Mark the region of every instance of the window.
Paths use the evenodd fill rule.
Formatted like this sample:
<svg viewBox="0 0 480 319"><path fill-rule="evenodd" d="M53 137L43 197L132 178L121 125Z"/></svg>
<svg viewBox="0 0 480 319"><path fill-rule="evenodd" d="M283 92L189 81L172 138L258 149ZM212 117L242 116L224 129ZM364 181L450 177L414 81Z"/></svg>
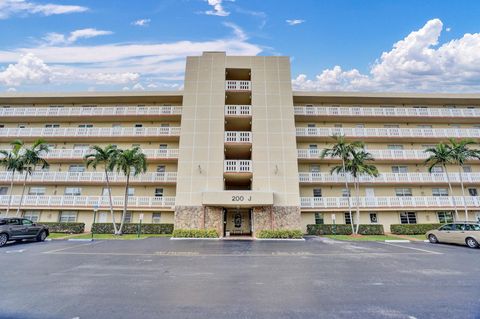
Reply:
<svg viewBox="0 0 480 319"><path fill-rule="evenodd" d="M16 126L19 128L25 128L28 126L26 124L22 123L21 123Z"/></svg>
<svg viewBox="0 0 480 319"><path fill-rule="evenodd" d="M63 223L76 222L77 216L77 212L75 211L62 211L61 213L60 211L59 222Z"/></svg>
<svg viewBox="0 0 480 319"><path fill-rule="evenodd" d="M69 172L84 172L85 170L85 165L81 164L73 164L69 166Z"/></svg>
<svg viewBox="0 0 480 319"><path fill-rule="evenodd" d="M434 144L424 144L423 143L422 148L426 149L430 148L434 148L437 146Z"/></svg>
<svg viewBox="0 0 480 319"><path fill-rule="evenodd" d="M162 122L161 127L166 128L170 127L170 124L168 123L163 123Z"/></svg>
<svg viewBox="0 0 480 319"><path fill-rule="evenodd" d="M28 195L35 195L39 196L41 195L45 195L45 192L46 188L44 187L40 187L32 186L29 188Z"/></svg>
<svg viewBox="0 0 480 319"><path fill-rule="evenodd" d="M322 197L322 193L321 189L317 188L316 188L314 189L313 190L313 197Z"/></svg>
<svg viewBox="0 0 480 319"><path fill-rule="evenodd" d="M432 188L432 196L448 196L448 189L446 188Z"/></svg>
<svg viewBox="0 0 480 319"><path fill-rule="evenodd" d="M168 147L168 145L166 144L160 144L159 147L159 149L167 149Z"/></svg>
<svg viewBox="0 0 480 319"><path fill-rule="evenodd" d="M165 173L166 169L165 165L158 165L157 168L157 173Z"/></svg>
<svg viewBox="0 0 480 319"><path fill-rule="evenodd" d="M23 214L23 218L29 219L30 220L34 222L38 222L40 218L40 212L38 211L25 211Z"/></svg>
<svg viewBox="0 0 480 319"><path fill-rule="evenodd" d="M395 191L396 196L399 197L408 197L412 196L412 189L410 188L396 188Z"/></svg>
<svg viewBox="0 0 480 319"><path fill-rule="evenodd" d="M143 124L135 124L134 127L137 128L143 128Z"/></svg>
<svg viewBox="0 0 480 319"><path fill-rule="evenodd" d="M64 195L69 196L80 196L81 194L81 188L79 187L65 187L64 194Z"/></svg>
<svg viewBox="0 0 480 319"><path fill-rule="evenodd" d="M125 217L125 223L131 223L132 221L132 213L130 212L126 212Z"/></svg>
<svg viewBox="0 0 480 319"><path fill-rule="evenodd" d="M400 214L400 218L401 224L416 224L417 222L416 217L416 213L414 212L401 212Z"/></svg>
<svg viewBox="0 0 480 319"><path fill-rule="evenodd" d="M74 144L73 149L80 150L88 149L90 145L88 144Z"/></svg>
<svg viewBox="0 0 480 319"><path fill-rule="evenodd" d="M127 195L130 196L134 196L135 190L135 188L131 187L129 187L127 191Z"/></svg>
<svg viewBox="0 0 480 319"><path fill-rule="evenodd" d="M309 149L313 150L311 149L315 150L319 147L318 146L317 144L310 144L309 147Z"/></svg>
<svg viewBox="0 0 480 319"><path fill-rule="evenodd" d="M310 167L310 172L316 173L320 172L320 165L318 164L311 164Z"/></svg>
<svg viewBox="0 0 480 319"><path fill-rule="evenodd" d="M112 128L117 129L121 128L123 126L120 124L112 124Z"/></svg>
<svg viewBox="0 0 480 319"><path fill-rule="evenodd" d="M155 197L163 197L164 193L164 189L162 188L155 188Z"/></svg>
<svg viewBox="0 0 480 319"><path fill-rule="evenodd" d="M388 144L388 149L391 150L403 150L404 148L404 146L400 144L390 144L389 146Z"/></svg>
<svg viewBox="0 0 480 319"><path fill-rule="evenodd" d="M416 126L418 127L416 128L425 129L432 129L432 125L421 124Z"/></svg>
<svg viewBox="0 0 480 319"><path fill-rule="evenodd" d="M392 171L392 173L407 173L408 171L408 166L404 166L396 165L391 167Z"/></svg>
<svg viewBox="0 0 480 319"><path fill-rule="evenodd" d="M450 124L448 125L452 128L461 128L461 125L459 124Z"/></svg>
<svg viewBox="0 0 480 319"><path fill-rule="evenodd" d="M102 190L102 196L108 196L109 195L109 191L107 187L104 187Z"/></svg>
<svg viewBox="0 0 480 319"><path fill-rule="evenodd" d="M307 126L309 128L315 128L316 126L316 124L312 123L308 123Z"/></svg>
<svg viewBox="0 0 480 319"><path fill-rule="evenodd" d="M351 196L350 189L343 188L342 191L342 197L349 197Z"/></svg>
<svg viewBox="0 0 480 319"><path fill-rule="evenodd" d="M444 168L442 166L436 165L437 166L433 166L431 172L434 173L442 173L444 172Z"/></svg>
<svg viewBox="0 0 480 319"><path fill-rule="evenodd" d="M370 222L373 223L378 223L378 218L376 213L371 213L369 214L370 218Z"/></svg>
<svg viewBox="0 0 480 319"><path fill-rule="evenodd" d="M478 196L478 192L476 188L468 188L468 193L469 191L470 196Z"/></svg>
<svg viewBox="0 0 480 319"><path fill-rule="evenodd" d="M32 226L33 224L33 222L29 220L26 219L22 219L22 221L21 219L22 225L28 226Z"/></svg>
<svg viewBox="0 0 480 319"><path fill-rule="evenodd" d="M344 126L341 124L337 123L333 125L335 126L333 127L337 128L341 128Z"/></svg>
<svg viewBox="0 0 480 319"><path fill-rule="evenodd" d="M324 218L323 213L315 213L315 224L317 225L324 224Z"/></svg>
<svg viewBox="0 0 480 319"><path fill-rule="evenodd" d="M384 128L398 128L401 127L397 124L386 124L385 123Z"/></svg>
<svg viewBox="0 0 480 319"><path fill-rule="evenodd" d="M443 226L438 230L445 231L449 231L454 229L454 225L452 224L448 224Z"/></svg>
<svg viewBox="0 0 480 319"><path fill-rule="evenodd" d="M472 170L471 166L463 166L463 172L466 173L471 173L472 171Z"/></svg>
<svg viewBox="0 0 480 319"><path fill-rule="evenodd" d="M359 123L354 125L356 126L354 127L359 128L365 128L365 124L361 123Z"/></svg>
<svg viewBox="0 0 480 319"><path fill-rule="evenodd" d="M352 221L350 217L350 213L344 213L345 223L345 224L350 225L352 224Z"/></svg>
<svg viewBox="0 0 480 319"><path fill-rule="evenodd" d="M45 128L58 128L61 126L58 124L45 124Z"/></svg>
<svg viewBox="0 0 480 319"><path fill-rule="evenodd" d="M79 124L78 127L81 128L93 128L93 124Z"/></svg>
<svg viewBox="0 0 480 319"><path fill-rule="evenodd" d="M157 224L161 223L161 213L153 213L152 216L152 223Z"/></svg>
<svg viewBox="0 0 480 319"><path fill-rule="evenodd" d="M0 189L0 195L7 195L8 191L8 187L6 186L1 186Z"/></svg>
<svg viewBox="0 0 480 319"><path fill-rule="evenodd" d="M454 220L452 212L437 212L437 214L439 222L440 223L444 224L445 223L452 223Z"/></svg>

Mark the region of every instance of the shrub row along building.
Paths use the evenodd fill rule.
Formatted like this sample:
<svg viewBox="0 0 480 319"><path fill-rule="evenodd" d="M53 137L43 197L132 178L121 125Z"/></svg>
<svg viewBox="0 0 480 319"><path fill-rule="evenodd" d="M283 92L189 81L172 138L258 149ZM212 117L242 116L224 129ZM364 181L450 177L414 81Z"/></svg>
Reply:
<svg viewBox="0 0 480 319"><path fill-rule="evenodd" d="M34 220L48 222L85 222L89 230L93 217L93 207L99 206L97 222L110 222L103 170L85 167L83 158L92 146L114 144L121 148L140 147L149 159L147 173L132 177L126 222L174 223L176 228L213 228L223 235L254 234L263 229L305 229L307 224L326 223L351 224L348 212L348 196L343 177L329 172L340 161L335 158L320 159L321 150L332 145L332 135L344 135L347 141L364 141L381 175L360 179L361 224L383 224L387 232L391 224L432 223L452 221L455 199L462 217L463 203L459 182L462 175L466 191L465 202L471 219L480 219L478 188L480 181L479 160L468 162L460 173L455 166L448 166L454 193L449 190L444 169L440 166L429 174L423 162L428 156L423 150L450 137L480 139L480 95L340 93L292 92L289 57L229 56L222 52L206 52L201 56L187 58L183 92L142 92L34 94L0 94L0 149L9 149L11 140L20 139L28 144L40 138L46 140L51 149L45 157L51 165L47 170L36 170L27 180L27 187L21 214ZM113 203L118 221L123 204L124 175L111 172ZM0 206L3 216L8 202L11 172L1 171ZM11 215L15 214L25 176L18 174L14 179Z"/></svg>

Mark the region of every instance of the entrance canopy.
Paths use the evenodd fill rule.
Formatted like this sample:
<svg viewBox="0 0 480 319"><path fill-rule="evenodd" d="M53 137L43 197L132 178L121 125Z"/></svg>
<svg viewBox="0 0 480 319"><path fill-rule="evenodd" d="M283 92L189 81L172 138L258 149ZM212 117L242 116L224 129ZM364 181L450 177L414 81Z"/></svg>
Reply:
<svg viewBox="0 0 480 319"><path fill-rule="evenodd" d="M205 192L203 192L202 197L202 204L208 206L235 207L242 207L265 206L269 206L273 205L273 192L240 191L242 190L236 191Z"/></svg>

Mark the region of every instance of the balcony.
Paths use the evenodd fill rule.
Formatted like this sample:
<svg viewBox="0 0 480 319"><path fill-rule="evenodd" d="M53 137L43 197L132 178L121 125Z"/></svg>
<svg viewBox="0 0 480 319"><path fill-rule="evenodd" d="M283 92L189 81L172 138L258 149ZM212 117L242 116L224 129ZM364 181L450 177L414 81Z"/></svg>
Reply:
<svg viewBox="0 0 480 319"><path fill-rule="evenodd" d="M57 196L59 195L48 196L26 195L24 196L22 208L26 209L56 209L71 208L93 210L93 207L97 206L101 209L109 209L109 200L108 196ZM173 209L175 202L175 197L140 197L132 196L128 198L129 209L155 209L164 208ZM119 209L123 208L124 200L124 196L113 196L112 199L114 209ZM8 204L9 196L5 195L0 195L0 207L5 208ZM20 201L20 195L13 195L11 206L14 207L18 205Z"/></svg>
<svg viewBox="0 0 480 319"><path fill-rule="evenodd" d="M177 106L113 106L91 107L84 107L80 106L74 107L40 107L24 106L26 107L0 108L0 117L5 119L12 118L57 118L88 117L109 117L113 116L122 118L131 117L135 118L144 117L150 118L155 117L169 117L181 115L182 111L181 107Z"/></svg>
<svg viewBox="0 0 480 319"><path fill-rule="evenodd" d="M422 121L429 118L434 118L435 120L458 119L471 119L480 117L480 109L475 109L459 108L455 109L443 108L430 108L378 107L356 107L352 106L348 107L324 106L294 106L294 114L298 117L327 116L337 118L354 118L358 119L360 117L371 118L383 121L387 118L417 118Z"/></svg>
<svg viewBox="0 0 480 319"><path fill-rule="evenodd" d="M74 140L89 140L87 139L112 141L115 140L126 140L135 139L139 137L147 137L150 139L166 140L171 139L178 139L180 132L180 127L144 127L140 128L128 127L111 128L105 127L81 128L70 127L66 128L0 128L0 141L10 141L16 138L26 140L34 140L40 138L50 141L64 141L66 138Z"/></svg>
<svg viewBox="0 0 480 319"><path fill-rule="evenodd" d="M447 184L447 178L445 173L383 173L376 177L360 176L360 183L365 184ZM310 183L315 184L319 183L332 184L336 184L338 183L343 184L345 181L344 175L340 174L335 174L315 172L311 172L307 173L299 173L299 179L300 183ZM463 182L466 184L476 184L480 183L480 173L462 173ZM457 173L449 173L450 181L452 184L460 184L460 175ZM353 178L350 174L347 179L349 182L353 182Z"/></svg>
<svg viewBox="0 0 480 319"><path fill-rule="evenodd" d="M333 135L344 135L348 138L358 138L376 140L389 139L387 140L398 139L411 139L434 140L444 139L452 137L461 138L480 138L480 129L476 128L468 129L442 128L332 128L324 127L318 128L296 127L296 136L301 139L317 139L330 140Z"/></svg>
<svg viewBox="0 0 480 319"><path fill-rule="evenodd" d="M246 116L248 117L252 115L251 110L251 106L249 105L226 105L225 108L225 115L226 117L233 116L231 117L243 116L241 117Z"/></svg>
<svg viewBox="0 0 480 319"><path fill-rule="evenodd" d="M421 196L419 197L360 197L359 206L362 210L383 209L392 210L419 209L426 210L449 209L454 208L454 200L458 207L463 206L463 198L459 196L453 197L448 196L448 197ZM331 210L337 209L343 211L348 208L348 197L301 197L300 200L302 208L309 208ZM465 201L468 208L478 209L480 206L480 197L465 197ZM352 196L351 201L352 207L356 207L356 198Z"/></svg>
<svg viewBox="0 0 480 319"><path fill-rule="evenodd" d="M83 160L85 155L92 153L92 150L88 149L51 149L42 156L49 161L53 160L58 161L67 160L65 161L74 160ZM146 156L148 161L155 160L169 160L178 159L179 151L178 149L142 149L142 151Z"/></svg>
<svg viewBox="0 0 480 319"><path fill-rule="evenodd" d="M28 178L27 183L32 184L42 183L49 184L67 184L71 185L76 184L98 184L100 185L105 183L105 177L104 172L99 171L91 172L45 172L37 171L32 173ZM133 184L172 184L176 183L177 176L176 172L149 172L130 177L130 182ZM109 179L111 184L125 184L125 177L123 174L109 173ZM2 171L0 174L0 180L7 181L11 181L11 172ZM14 182L18 184L23 183L24 175L16 173L14 177Z"/></svg>
<svg viewBox="0 0 480 319"><path fill-rule="evenodd" d="M231 80L227 80L225 89L226 91L243 92L247 92L251 91L251 81L247 81L243 80L239 81Z"/></svg>
<svg viewBox="0 0 480 319"><path fill-rule="evenodd" d="M414 161L425 160L429 155L422 150L401 150L379 149L367 149L366 151L370 152L377 162L379 160L396 161L400 160L405 161ZM297 151L299 159L312 160L319 160L322 149L298 149ZM321 160L330 161L339 161L339 158L333 159L327 157Z"/></svg>
<svg viewBox="0 0 480 319"><path fill-rule="evenodd" d="M251 173L253 172L252 167L252 161L250 160L225 160L224 163L224 172L227 173Z"/></svg>

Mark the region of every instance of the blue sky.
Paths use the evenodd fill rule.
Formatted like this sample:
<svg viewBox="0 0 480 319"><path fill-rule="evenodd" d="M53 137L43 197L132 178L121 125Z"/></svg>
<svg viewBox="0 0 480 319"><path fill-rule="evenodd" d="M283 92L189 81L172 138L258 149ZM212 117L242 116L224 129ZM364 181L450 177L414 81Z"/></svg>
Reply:
<svg viewBox="0 0 480 319"><path fill-rule="evenodd" d="M404 0L348 0L325 1L319 0L181 0L148 1L20 0L0 0L0 91L173 90L181 89L186 55L199 55L203 50L226 50L227 54L264 55L291 55L292 69L292 84L296 90L342 91L413 91L436 92L477 92L480 88L480 1Z"/></svg>

